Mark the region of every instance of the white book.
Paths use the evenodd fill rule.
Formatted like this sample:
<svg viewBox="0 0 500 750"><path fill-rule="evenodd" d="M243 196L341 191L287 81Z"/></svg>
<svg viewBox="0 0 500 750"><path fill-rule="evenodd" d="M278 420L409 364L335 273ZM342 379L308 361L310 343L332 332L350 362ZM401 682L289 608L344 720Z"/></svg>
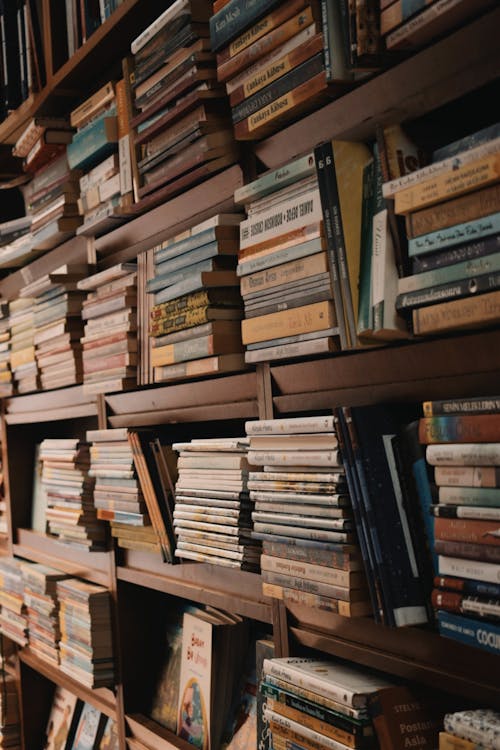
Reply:
<svg viewBox="0 0 500 750"><path fill-rule="evenodd" d="M500 750L500 713L489 709L479 709L458 712L444 715L444 728L449 733L494 750Z"/></svg>
<svg viewBox="0 0 500 750"><path fill-rule="evenodd" d="M426 449L426 460L431 465L438 466L443 465L460 466L464 465L479 466L491 466L500 465L500 443L452 443L448 444L442 444L428 445Z"/></svg>
<svg viewBox="0 0 500 750"><path fill-rule="evenodd" d="M189 7L189 0L176 0L173 4L168 7L160 16L137 37L131 42L131 52L135 55L143 47L163 28L179 16L184 11L188 11Z"/></svg>
<svg viewBox="0 0 500 750"><path fill-rule="evenodd" d="M492 583L498 583L499 577L499 568L498 564L483 562L452 557L438 556L438 571L440 576L453 576L473 580Z"/></svg>
<svg viewBox="0 0 500 750"><path fill-rule="evenodd" d="M336 450L300 451L248 451L248 458L249 462L258 466L267 465L272 466L276 465L295 466L337 466L341 465L341 460L340 452Z"/></svg>
<svg viewBox="0 0 500 750"><path fill-rule="evenodd" d="M244 424L247 435L282 435L306 433L311 433L334 432L334 422L332 416L327 415L316 417L304 417L284 419L275 419L248 421Z"/></svg>

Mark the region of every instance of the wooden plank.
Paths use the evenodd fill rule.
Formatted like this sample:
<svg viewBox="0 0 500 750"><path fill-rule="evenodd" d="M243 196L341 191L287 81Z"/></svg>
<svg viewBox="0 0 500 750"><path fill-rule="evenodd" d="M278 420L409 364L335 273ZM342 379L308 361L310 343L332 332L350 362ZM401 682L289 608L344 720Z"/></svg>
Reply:
<svg viewBox="0 0 500 750"><path fill-rule="evenodd" d="M83 386L80 385L67 388L47 391L42 391L25 395L16 396L4 400L6 414L13 414L37 412L54 408L62 408L71 406L93 404L96 410L96 396L93 394L84 394Z"/></svg>
<svg viewBox="0 0 500 750"><path fill-rule="evenodd" d="M147 250L183 230L219 212L234 210L234 191L243 184L242 171L238 164L194 187L169 201L136 218L95 240L96 255L101 259L99 267L106 268L120 262L133 259L140 252Z"/></svg>
<svg viewBox="0 0 500 750"><path fill-rule="evenodd" d="M153 720L141 714L130 714L125 717L127 726L134 740L138 741L140 745L148 750L192 750L193 745L177 736ZM133 742L130 747L138 747Z"/></svg>
<svg viewBox="0 0 500 750"><path fill-rule="evenodd" d="M128 392L106 395L106 401L112 415L130 415L160 410L167 411L171 409L204 406L225 403L235 403L254 400L257 394L257 387L256 376L254 372L240 374L207 379L194 383L185 383L168 385L144 389L134 392Z"/></svg>
<svg viewBox="0 0 500 750"><path fill-rule="evenodd" d="M170 565L163 563L158 555L141 551L124 550L124 565L117 567L118 579L131 583L225 609L262 622L271 622L271 602L262 596L261 577L257 574L205 563L187 562L180 564Z"/></svg>
<svg viewBox="0 0 500 750"><path fill-rule="evenodd" d="M21 424L41 423L45 422L96 416L97 410L95 403L71 407L71 413L68 413L68 407L56 409L49 409L37 412L18 413L6 416L6 421L8 425Z"/></svg>
<svg viewBox="0 0 500 750"><path fill-rule="evenodd" d="M262 364L258 364L256 369L257 375L259 413L258 418L261 419L273 419L272 387L269 363L264 363Z"/></svg>
<svg viewBox="0 0 500 750"><path fill-rule="evenodd" d="M17 533L17 542L13 546L14 555L55 567L77 577L81 577L109 588L112 583L110 571L110 562L113 552L88 552L69 545L30 529L18 528Z"/></svg>
<svg viewBox="0 0 500 750"><path fill-rule="evenodd" d="M52 682L62 687L67 689L82 700L89 703L102 712L116 721L117 719L116 702L114 694L110 689L104 688L92 689L88 688L64 673L56 666L34 654L29 648L25 648L19 651L19 657L21 662L48 679Z"/></svg>
<svg viewBox="0 0 500 750"><path fill-rule="evenodd" d="M110 426L115 427L136 427L150 425L159 425L177 422L193 422L214 421L232 419L246 419L257 418L259 413L257 401L246 401L228 404L216 404L208 406L202 405L195 407L146 412L129 415L125 414L109 418Z"/></svg>
<svg viewBox="0 0 500 750"><path fill-rule="evenodd" d="M408 120L429 112L497 78L500 64L500 51L497 32L500 22L500 9L498 8L461 29L352 91L255 146L256 155L270 168L280 166L300 153L305 153L319 143L333 138L365 141L374 137L376 123L386 124Z"/></svg>

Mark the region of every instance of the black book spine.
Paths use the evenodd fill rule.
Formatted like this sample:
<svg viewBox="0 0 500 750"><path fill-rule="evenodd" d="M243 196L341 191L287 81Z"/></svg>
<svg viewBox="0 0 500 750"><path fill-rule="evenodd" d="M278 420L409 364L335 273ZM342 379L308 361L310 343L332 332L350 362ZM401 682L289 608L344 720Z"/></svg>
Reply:
<svg viewBox="0 0 500 750"><path fill-rule="evenodd" d="M216 52L241 33L248 27L262 16L268 13L275 7L280 4L281 0L231 0L221 10L210 18L210 33L212 50Z"/></svg>

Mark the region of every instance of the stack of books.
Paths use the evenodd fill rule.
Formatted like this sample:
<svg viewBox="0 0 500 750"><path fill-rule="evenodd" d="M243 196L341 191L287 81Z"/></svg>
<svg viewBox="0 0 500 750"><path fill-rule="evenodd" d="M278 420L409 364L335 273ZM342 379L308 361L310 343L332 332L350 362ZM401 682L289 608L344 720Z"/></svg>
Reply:
<svg viewBox="0 0 500 750"><path fill-rule="evenodd" d="M28 616L29 638L29 645L35 654L54 663L59 665L59 642L60 638L59 615L59 605L56 590L57 582L67 578L67 574L41 564L28 562L22 562L21 567L24 585L24 599Z"/></svg>
<svg viewBox="0 0 500 750"><path fill-rule="evenodd" d="M249 462L264 469L258 472L250 472L248 485L253 503L254 537L262 541L263 553L261 560L263 590L266 595L289 602L312 606L347 616L370 615L371 609L363 565L356 540L350 500L332 416L249 421L245 427L250 441Z"/></svg>
<svg viewBox="0 0 500 750"><path fill-rule="evenodd" d="M85 322L84 334L81 339L83 364L83 375L84 391L91 393L122 390L135 387L137 382L137 276L135 263L121 263L107 270L78 281L78 289L88 294L82 306L82 317Z"/></svg>
<svg viewBox="0 0 500 750"><path fill-rule="evenodd" d="M7 397L13 395L14 386L11 368L11 356L10 352L11 342L11 336L9 312L9 304L6 302L0 304L0 397Z"/></svg>
<svg viewBox="0 0 500 750"><path fill-rule="evenodd" d="M82 379L82 360L80 338L82 331L82 323L81 318L84 293L78 290L77 283L87 273L87 264L79 265L64 265L32 282L20 290L20 298L33 298L34 336L36 362L40 376L42 390L57 388L80 383Z"/></svg>
<svg viewBox="0 0 500 750"><path fill-rule="evenodd" d="M491 709L476 709L444 714L444 725L445 731L439 734L439 750L480 750L480 748L494 748L498 746L498 738L500 730L500 713Z"/></svg>
<svg viewBox="0 0 500 750"><path fill-rule="evenodd" d="M9 315L11 336L10 347L11 352L10 365L14 378L16 391L20 394L38 390L40 386L38 370L35 354L35 333L34 298L21 297L9 302Z"/></svg>
<svg viewBox="0 0 500 750"><path fill-rule="evenodd" d="M132 42L131 49L134 59L133 103L138 114L130 122L135 131L135 147L137 151L138 197L143 208L159 203L236 161L237 153L223 90L216 82L215 56L210 49L208 20L211 13L211 4L193 0L175 0L153 23Z"/></svg>
<svg viewBox="0 0 500 750"><path fill-rule="evenodd" d="M2 678L3 686L2 694L0 697L0 714L2 718L0 725L0 748L9 748L12 750L17 750L22 747L18 691L19 687L17 679L11 675L4 674Z"/></svg>
<svg viewBox="0 0 500 750"><path fill-rule="evenodd" d="M156 383L180 378L238 370L245 366L240 328L241 302L236 271L240 214L219 214L165 243L154 252L154 276L147 284L147 292L154 296L151 317L150 331L152 342L151 359Z"/></svg>
<svg viewBox="0 0 500 750"><path fill-rule="evenodd" d="M41 443L40 456L42 463L42 485L45 489L47 505L45 513L49 533L54 535L62 542L91 551L106 549L106 530L104 524L99 523L94 505L93 494L94 481L89 474L90 463L89 444L69 437L60 439L46 439Z"/></svg>
<svg viewBox="0 0 500 750"><path fill-rule="evenodd" d="M70 123L77 129L72 142L68 147L68 161L71 168L81 170L84 175L80 181L81 194L80 205L83 210L83 223L78 232L98 234L109 227L109 217L114 214L120 200L120 189L118 160L115 155L118 151L118 132L115 84L111 80L83 102L70 113Z"/></svg>
<svg viewBox="0 0 500 750"><path fill-rule="evenodd" d="M28 645L28 621L24 599L24 586L21 565L21 560L4 558L0 560L0 631L11 640L22 646Z"/></svg>
<svg viewBox="0 0 500 750"><path fill-rule="evenodd" d="M370 747L375 743L374 730L368 711L368 702L371 696L391 686L389 682L360 669L327 660L289 657L285 658L264 659L260 689L265 698L263 717L271 735L273 746L282 743L286 746L325 748L336 750L351 747Z"/></svg>
<svg viewBox="0 0 500 750"><path fill-rule="evenodd" d="M118 546L125 548L139 548L149 551L160 551L160 545L146 508L144 498L134 465L133 452L128 440L128 430L119 428L108 430L95 430L87 431L87 440L91 443L90 452L91 460L90 475L95 478L94 500L98 518L109 521L111 525L111 533L118 541Z"/></svg>
<svg viewBox="0 0 500 750"><path fill-rule="evenodd" d="M244 438L215 438L194 440L188 443L178 443L171 446L180 453L178 464L179 476L176 486L176 499L174 513L174 524L178 538L175 555L182 559L198 560L224 566L256 571L259 567L260 543L251 540L251 507L248 491L248 472L250 467L248 457L248 440Z"/></svg>
<svg viewBox="0 0 500 750"><path fill-rule="evenodd" d="M241 290L245 306L245 319L242 324L242 339L247 348L245 356L247 363L333 351L339 334L323 225L323 214L313 154L309 154L274 171L266 174L236 192L235 201L246 205L248 218L240 224L240 247L237 273L241 280Z"/></svg>
<svg viewBox="0 0 500 750"><path fill-rule="evenodd" d="M23 217L0 223L0 268L15 268L21 266L27 259L31 257L32 243L32 239L30 231L31 223L31 216Z"/></svg>
<svg viewBox="0 0 500 750"><path fill-rule="evenodd" d="M243 4L238 0L232 0L219 8L214 6L215 14L210 20L212 49L217 52L217 79L225 83L229 94L236 140L254 140L266 136L284 123L311 109L325 100L327 96L342 93L353 78L353 73L348 68L346 56L347 49L342 40L340 13L337 3L326 3L322 21L320 7L315 2L303 1Z"/></svg>
<svg viewBox="0 0 500 750"><path fill-rule="evenodd" d="M60 605L60 626L61 630L60 651L60 666L61 670L81 683L91 688L114 686L115 674L111 619L111 598L108 588L74 578L68 578L57 583L57 594Z"/></svg>
<svg viewBox="0 0 500 750"><path fill-rule="evenodd" d="M498 167L500 144L500 126L495 124L434 151L431 164L383 184L383 196L394 201L394 213L405 220L408 241L409 273L398 281L396 303L397 311L411 318L415 335L423 335L495 324L500 320L499 306L500 292L500 243L500 189Z"/></svg>
<svg viewBox="0 0 500 750"><path fill-rule="evenodd" d="M437 555L438 572L432 597L441 634L495 653L499 653L500 584L500 540L498 534L500 511L499 467L500 463L500 400L496 397L464 400L424 402L424 415L419 424L419 441L426 446L426 458L434 472L434 479L437 489L437 503L430 507L434 517L434 551Z"/></svg>
<svg viewBox="0 0 500 750"><path fill-rule="evenodd" d="M394 0L386 4L380 13L380 30L388 50L415 50L470 20L494 4L493 0L478 0L472 4L458 0L450 4L441 0L425 0L410 6L400 0Z"/></svg>

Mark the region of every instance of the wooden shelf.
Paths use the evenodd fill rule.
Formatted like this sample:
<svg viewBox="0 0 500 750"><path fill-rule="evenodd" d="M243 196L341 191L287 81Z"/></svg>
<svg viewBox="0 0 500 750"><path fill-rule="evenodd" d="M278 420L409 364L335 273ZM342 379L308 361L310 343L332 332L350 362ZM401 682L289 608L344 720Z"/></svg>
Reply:
<svg viewBox="0 0 500 750"><path fill-rule="evenodd" d="M270 168L278 166L324 141L333 139L368 140L374 137L376 125L402 122L417 117L458 98L489 82L497 80L500 67L500 48L498 44L498 30L500 23L500 7L444 39L376 77L347 94L256 145L255 154Z"/></svg>
<svg viewBox="0 0 500 750"><path fill-rule="evenodd" d="M126 261L136 258L138 253L149 249L170 237L220 212L230 212L234 210L234 191L244 183L241 167L237 164L189 189L180 195L107 233L95 240L95 248L99 262L99 268L106 268L118 262Z"/></svg>
<svg viewBox="0 0 500 750"><path fill-rule="evenodd" d="M140 714L132 714L125 717L127 727L130 733L131 737L139 742L149 750L192 750L193 745L182 739L166 729L156 722L149 718Z"/></svg>
<svg viewBox="0 0 500 750"><path fill-rule="evenodd" d="M127 550L124 556L124 564L117 567L117 576L119 580L170 594L200 603L212 605L263 622L271 623L272 619L270 601L262 595L262 587L260 575L206 563L186 563L170 565L162 562L157 554Z"/></svg>
<svg viewBox="0 0 500 750"><path fill-rule="evenodd" d="M113 580L113 552L88 552L58 541L45 535L30 529L17 529L17 542L13 544L13 554L18 557L22 557L57 569L107 587L111 587Z"/></svg>
<svg viewBox="0 0 500 750"><path fill-rule="evenodd" d="M210 378L194 382L180 383L110 395L105 397L109 413L109 421L112 427L157 425L176 422L212 421L213 420L252 418L258 417L257 390L257 374L253 372Z"/></svg>
<svg viewBox="0 0 500 750"><path fill-rule="evenodd" d="M22 663L48 679L52 682L68 690L82 700L89 703L102 712L117 721L117 711L116 698L112 690L107 688L90 689L63 672L56 666L36 655L27 647L19 650L19 658Z"/></svg>
<svg viewBox="0 0 500 750"><path fill-rule="evenodd" d="M302 645L312 648L417 682L499 708L500 704L500 693L498 689L498 669L492 669L495 657L483 650L466 646L453 640L441 637L437 632L414 628L390 628L376 624L369 618L346 618L299 606L290 605L289 609L292 636Z"/></svg>
<svg viewBox="0 0 500 750"><path fill-rule="evenodd" d="M97 405L96 396L85 394L82 385L50 391L41 391L36 393L12 397L5 400L5 420L8 425L28 424L86 417L97 417Z"/></svg>
<svg viewBox="0 0 500 750"><path fill-rule="evenodd" d="M155 4L144 3L140 0L124 0L117 10L106 20L60 69L55 72L41 91L32 95L24 102L0 124L0 142L13 144L26 126L28 122L36 113L52 114L64 114L89 93L89 81L95 81L96 87L103 74L107 75L118 60L130 53L130 42L159 14Z"/></svg>
<svg viewBox="0 0 500 750"><path fill-rule="evenodd" d="M425 399L456 398L472 393L479 395L497 392L500 369L500 329L465 334L459 334L445 338L416 341L382 348L354 350L324 359L284 365L271 366L275 408L278 414L329 409L334 406L379 403L385 401L413 402Z"/></svg>

